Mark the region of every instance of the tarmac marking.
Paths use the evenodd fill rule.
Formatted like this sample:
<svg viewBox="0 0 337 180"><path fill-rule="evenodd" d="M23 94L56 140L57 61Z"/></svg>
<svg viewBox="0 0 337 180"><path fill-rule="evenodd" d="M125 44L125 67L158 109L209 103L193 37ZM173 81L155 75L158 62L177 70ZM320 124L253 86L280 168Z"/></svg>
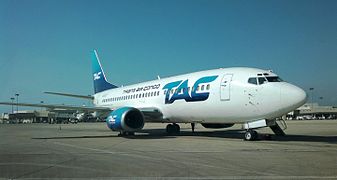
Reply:
<svg viewBox="0 0 337 180"><path fill-rule="evenodd" d="M58 142L54 142L54 144L80 149L87 150L95 151L100 153L111 154L118 154L120 155L132 157L146 159L162 163L163 160L166 161L174 163L178 163L176 162L178 161L165 158L155 158L150 156L146 156L137 154L134 154L137 152L130 153L116 152L105 150L94 148L93 148L78 146L70 144ZM275 174L263 172L250 171L248 170L233 168L228 168L211 165L204 163L199 163L187 162L179 161L179 163L187 165L200 166L202 166L210 168L215 168L223 170L226 170L249 173L256 173L267 176L271 176L275 175ZM180 153L178 150L177 153Z"/></svg>

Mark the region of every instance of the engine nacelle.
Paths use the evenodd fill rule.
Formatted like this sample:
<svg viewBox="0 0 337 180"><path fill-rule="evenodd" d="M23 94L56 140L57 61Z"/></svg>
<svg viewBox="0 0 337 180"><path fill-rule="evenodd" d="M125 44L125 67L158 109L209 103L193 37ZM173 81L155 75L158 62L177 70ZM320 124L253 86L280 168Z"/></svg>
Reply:
<svg viewBox="0 0 337 180"><path fill-rule="evenodd" d="M201 123L203 127L208 128L214 129L227 128L231 127L235 124L227 124L213 123Z"/></svg>
<svg viewBox="0 0 337 180"><path fill-rule="evenodd" d="M134 132L142 129L144 125L144 116L142 112L138 109L131 107L123 107L118 109L117 109L110 113L106 119L107 126L112 130L115 131L119 131Z"/></svg>

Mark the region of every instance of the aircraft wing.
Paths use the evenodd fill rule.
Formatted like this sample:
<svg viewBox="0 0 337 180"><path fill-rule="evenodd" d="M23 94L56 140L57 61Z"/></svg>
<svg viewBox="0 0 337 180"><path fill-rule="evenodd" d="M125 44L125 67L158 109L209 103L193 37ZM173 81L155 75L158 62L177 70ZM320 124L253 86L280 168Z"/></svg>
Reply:
<svg viewBox="0 0 337 180"><path fill-rule="evenodd" d="M160 110L156 108L152 108L150 107L148 108L140 108L139 110L144 114L146 122L163 122L163 115L160 111Z"/></svg>
<svg viewBox="0 0 337 180"><path fill-rule="evenodd" d="M93 96L89 95L85 96L87 95L68 94L69 93L67 93L51 92L45 92L43 93L55 95L66 96L71 97L84 99L88 99L93 100L94 98Z"/></svg>
<svg viewBox="0 0 337 180"><path fill-rule="evenodd" d="M77 106L61 105L57 105L39 104L21 103L2 102L1 103L0 101L0 105L12 105L19 106L36 107L42 107L52 109L56 109L73 110L83 111L92 112L107 112L112 111L112 109L104 107L95 107Z"/></svg>
<svg viewBox="0 0 337 180"><path fill-rule="evenodd" d="M86 112L97 112L102 115L106 117L108 113L109 113L113 111L113 109L105 107L93 107L79 106L59 105L41 104L21 103L4 102L0 102L0 105L13 105L17 106L36 107L41 107L50 109L51 111L56 110L72 110ZM148 122L163 122L163 115L160 111L159 109L150 107L148 108L141 108L139 109L144 115L147 123Z"/></svg>
<svg viewBox="0 0 337 180"><path fill-rule="evenodd" d="M87 112L93 112L108 113L112 111L113 111L113 109L105 107L97 107L77 106L62 105L44 104L40 104L22 103L2 102L0 102L0 105L12 105L19 106L36 107L40 107L47 108L53 110L73 110ZM157 108L153 108L149 107L151 108L142 108L138 109L144 114L146 120L148 121L155 122L162 122L163 116L163 115Z"/></svg>

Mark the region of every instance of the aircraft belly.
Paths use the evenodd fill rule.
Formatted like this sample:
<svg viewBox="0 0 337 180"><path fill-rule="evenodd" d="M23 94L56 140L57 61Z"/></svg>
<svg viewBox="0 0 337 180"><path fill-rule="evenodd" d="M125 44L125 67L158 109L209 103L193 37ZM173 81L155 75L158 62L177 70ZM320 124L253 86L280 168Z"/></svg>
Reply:
<svg viewBox="0 0 337 180"><path fill-rule="evenodd" d="M173 122L193 122L222 123L230 123L245 122L246 116L239 110L241 109L236 109L230 106L218 106L214 106L208 103L196 102L191 103L177 103L173 105L169 105L163 109L163 113L165 118L169 119Z"/></svg>

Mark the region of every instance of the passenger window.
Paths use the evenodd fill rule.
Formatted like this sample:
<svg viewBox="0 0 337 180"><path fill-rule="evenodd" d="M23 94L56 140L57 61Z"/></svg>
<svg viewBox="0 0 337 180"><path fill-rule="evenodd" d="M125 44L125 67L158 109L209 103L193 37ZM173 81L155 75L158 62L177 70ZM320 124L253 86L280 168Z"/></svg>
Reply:
<svg viewBox="0 0 337 180"><path fill-rule="evenodd" d="M210 85L209 83L206 87L206 90L209 90L210 89Z"/></svg>
<svg viewBox="0 0 337 180"><path fill-rule="evenodd" d="M254 76L254 78L250 78L248 79L248 83L257 85L257 80Z"/></svg>
<svg viewBox="0 0 337 180"><path fill-rule="evenodd" d="M265 83L266 79L263 77L259 77L258 79L259 85L261 85Z"/></svg>
<svg viewBox="0 0 337 180"><path fill-rule="evenodd" d="M201 86L201 91L205 90L204 89L204 85Z"/></svg>

